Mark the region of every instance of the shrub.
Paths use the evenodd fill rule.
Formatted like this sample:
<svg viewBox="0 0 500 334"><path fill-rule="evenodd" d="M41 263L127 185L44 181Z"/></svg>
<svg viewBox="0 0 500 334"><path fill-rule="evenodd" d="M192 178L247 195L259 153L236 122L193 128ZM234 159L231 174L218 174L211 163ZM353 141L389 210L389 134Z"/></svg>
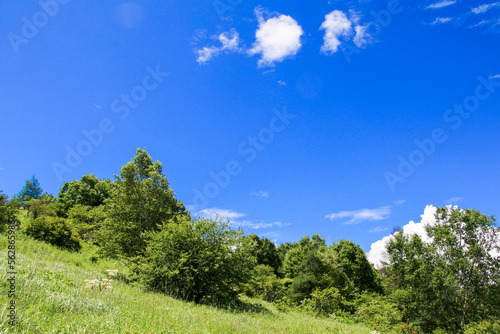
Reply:
<svg viewBox="0 0 500 334"><path fill-rule="evenodd" d="M231 229L229 222L225 222L208 219L194 221L189 218L185 218L177 222L164 223L160 230L149 235L147 250L143 256L136 258L135 271L146 287L154 291L165 293L174 297L199 303L218 304L229 304L237 299L238 291L249 278L252 267L255 263L255 258L248 254L246 241L241 236L243 232Z"/></svg>
<svg viewBox="0 0 500 334"><path fill-rule="evenodd" d="M392 302L384 297L372 294L362 294L356 302L359 305L357 310L353 317L353 319L359 322L367 324L379 331L383 332L387 332L401 326L401 312L397 309L397 304Z"/></svg>
<svg viewBox="0 0 500 334"><path fill-rule="evenodd" d="M73 229L72 225L64 218L45 216L40 217L30 221L26 230L26 234L34 239L43 241L62 248L72 251L79 251L82 247L78 234Z"/></svg>
<svg viewBox="0 0 500 334"><path fill-rule="evenodd" d="M106 218L106 214L102 207L94 207L86 206L79 204L77 204L68 211L68 218L71 222L75 229L81 237L85 240L94 241L96 232L101 226Z"/></svg>
<svg viewBox="0 0 500 334"><path fill-rule="evenodd" d="M345 298L341 295L338 289L334 287L330 287L323 290L318 289L313 292L311 296L312 306L315 311L319 314L326 315L331 315L337 313L344 315L345 306L347 302Z"/></svg>
<svg viewBox="0 0 500 334"><path fill-rule="evenodd" d="M476 323L472 323L466 326L466 330L465 330L464 334L499 334L500 332L500 322L498 321L493 322L485 321L481 321L483 322Z"/></svg>

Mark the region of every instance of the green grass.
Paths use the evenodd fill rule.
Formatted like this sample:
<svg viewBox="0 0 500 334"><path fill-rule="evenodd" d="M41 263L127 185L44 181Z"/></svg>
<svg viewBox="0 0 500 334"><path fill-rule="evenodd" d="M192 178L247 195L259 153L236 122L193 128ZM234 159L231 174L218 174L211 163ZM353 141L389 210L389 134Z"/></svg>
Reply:
<svg viewBox="0 0 500 334"><path fill-rule="evenodd" d="M0 235L0 247L2 254L0 280L0 300L2 307L0 311L0 333L210 333L338 333L369 334L371 330L361 325L342 323L328 318L318 318L303 312L280 312L271 304L259 300L244 298L246 312L240 308L235 310L223 309L179 301L164 295L145 292L139 287L126 284L118 280L112 282L113 288L100 291L85 288L85 280L106 278L105 269L127 270L122 263L105 260L100 260L96 263L90 260L95 249L88 245L79 253L70 253L40 242L19 236L16 242L17 298L17 323L14 329L8 323L6 306L10 301L7 295L7 239L5 235Z"/></svg>

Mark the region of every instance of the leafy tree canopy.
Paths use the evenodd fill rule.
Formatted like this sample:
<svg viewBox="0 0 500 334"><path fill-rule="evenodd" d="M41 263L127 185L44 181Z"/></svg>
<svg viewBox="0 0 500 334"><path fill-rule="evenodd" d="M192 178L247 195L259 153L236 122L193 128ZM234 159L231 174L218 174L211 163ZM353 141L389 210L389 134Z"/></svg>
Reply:
<svg viewBox="0 0 500 334"><path fill-rule="evenodd" d="M494 217L489 217L475 210L445 207L437 209L436 224L427 226L426 232L431 241L427 244L417 235L409 236L400 231L395 236L387 245L387 251L390 257L390 269L394 282L398 289L395 293L403 310L404 320L421 326L426 332L430 332L435 328L440 327L451 333L462 333L467 324L491 317L500 317L500 292L498 286L500 279L500 257L492 255L492 251L500 251L498 244L500 233L496 226Z"/></svg>
<svg viewBox="0 0 500 334"><path fill-rule="evenodd" d="M163 222L172 221L180 215L189 215L182 202L176 199L167 179L162 170L162 165L159 161L153 162L151 157L145 150L138 148L136 155L133 159L121 168L120 175L115 175L116 179L110 190L110 197L106 202L107 211L109 216L100 232L98 239L104 253L110 256L124 256L129 258L140 255L146 249L146 232L157 231L161 228Z"/></svg>

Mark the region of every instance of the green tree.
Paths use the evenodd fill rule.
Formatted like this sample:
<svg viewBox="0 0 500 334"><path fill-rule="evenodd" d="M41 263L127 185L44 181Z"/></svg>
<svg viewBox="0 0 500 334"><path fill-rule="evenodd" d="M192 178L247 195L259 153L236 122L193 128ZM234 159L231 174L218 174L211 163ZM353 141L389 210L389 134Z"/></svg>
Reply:
<svg viewBox="0 0 500 334"><path fill-rule="evenodd" d="M71 208L77 204L89 207L95 207L103 205L105 200L110 197L111 181L107 180L100 180L93 174L83 175L79 182L77 179L71 182L65 182L58 193L61 215L66 216Z"/></svg>
<svg viewBox="0 0 500 334"><path fill-rule="evenodd" d="M337 255L338 260L342 267L344 272L354 285L359 292L365 292L363 291L378 293L383 293L383 289L380 275L378 273L373 266L368 260L366 254L360 246L351 241L345 240L340 240L339 242L334 244L332 248Z"/></svg>
<svg viewBox="0 0 500 334"><path fill-rule="evenodd" d="M48 194L44 194L38 198L27 201L29 216L31 219L35 219L41 216L57 216L57 200L53 196Z"/></svg>
<svg viewBox="0 0 500 334"><path fill-rule="evenodd" d="M278 275L281 265L282 265L281 258L278 252L274 243L266 238L260 238L255 234L251 234L245 237L253 241L254 246L252 251L257 260L257 265L266 265L272 268L275 274Z"/></svg>
<svg viewBox="0 0 500 334"><path fill-rule="evenodd" d="M248 281L255 259L248 250L250 240L241 237L243 232L231 229L229 222L206 219L193 220L187 216L175 222L165 222L160 230L151 232L147 250L142 257L137 258L137 266L135 270L146 286L152 290L164 293L174 297L199 303L205 303L217 305L230 303L236 300L238 292L242 285Z"/></svg>
<svg viewBox="0 0 500 334"><path fill-rule="evenodd" d="M283 261L283 271L287 278L292 278L292 279L300 274L303 264L307 259L315 254L321 248L326 247L325 240L321 238L317 233L311 237L307 236L303 237L298 243L294 243L290 245L288 250Z"/></svg>
<svg viewBox="0 0 500 334"><path fill-rule="evenodd" d="M493 256L491 252L500 250L498 243L500 234L495 224L495 219L480 213L476 210L452 208L437 208L435 225L426 226L427 235L431 238L431 243L426 243L418 236L406 236L400 230L387 245L387 250L390 257L390 270L398 290L395 293L403 310L403 319L421 326L424 331L429 332L438 327L450 333L462 333L467 324L490 318L498 318L500 314L498 303L500 297L498 286L500 279L500 258Z"/></svg>
<svg viewBox="0 0 500 334"><path fill-rule="evenodd" d="M43 191L38 180L35 176L36 175L32 175L31 179L27 180L24 187L20 191L17 196L23 205L26 206L29 201L31 200L35 200L41 197Z"/></svg>
<svg viewBox="0 0 500 334"><path fill-rule="evenodd" d="M104 209L104 206L98 206L94 207L77 204L71 208L68 213L68 219L72 224L79 235L85 240L94 241L97 231L101 228L104 223L105 219L107 218L107 214Z"/></svg>
<svg viewBox="0 0 500 334"><path fill-rule="evenodd" d="M123 256L131 258L142 254L147 247L146 232L157 231L161 228L163 222L173 221L175 217L190 214L185 209L183 203L175 198L173 190L169 187L169 183L162 171L162 166L160 162L153 162L151 156L144 150L138 148L136 156L128 163L121 168L120 176L115 175L116 179L111 188L110 197L106 202L106 206L109 217L98 234L98 241L104 254L112 257Z"/></svg>

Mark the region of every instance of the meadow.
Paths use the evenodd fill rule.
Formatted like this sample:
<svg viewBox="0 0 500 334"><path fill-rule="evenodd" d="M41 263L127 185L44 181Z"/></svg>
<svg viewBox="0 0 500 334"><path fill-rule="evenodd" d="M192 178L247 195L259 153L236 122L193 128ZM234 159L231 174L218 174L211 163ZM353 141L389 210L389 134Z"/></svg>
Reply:
<svg viewBox="0 0 500 334"><path fill-rule="evenodd" d="M241 305L233 308L220 308L177 300L162 294L147 292L139 286L128 284L125 278L127 273L125 265L117 261L102 259L95 261L96 247L87 245L78 253L65 251L51 245L18 235L16 242L16 327L9 326L6 307L0 310L0 333L339 333L368 334L374 330L342 319L318 317L303 311L281 312L273 305L264 301L241 296ZM0 274L0 303L8 306L7 261L1 261ZM98 287L90 288L85 281L111 279L112 288ZM8 243L7 236L2 234L0 238L0 247L5 259ZM119 270L117 277L108 277L106 270Z"/></svg>

